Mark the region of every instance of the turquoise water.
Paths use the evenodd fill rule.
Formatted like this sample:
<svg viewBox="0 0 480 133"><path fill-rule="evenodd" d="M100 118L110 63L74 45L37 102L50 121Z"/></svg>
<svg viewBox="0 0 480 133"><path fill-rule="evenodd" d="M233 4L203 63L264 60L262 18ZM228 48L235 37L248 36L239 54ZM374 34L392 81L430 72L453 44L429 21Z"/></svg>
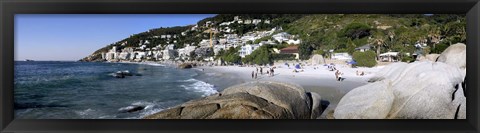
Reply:
<svg viewBox="0 0 480 133"><path fill-rule="evenodd" d="M213 94L217 92L217 88L212 85L194 78L200 73L192 69L179 69L158 65L115 63L66 62L49 62L38 61L32 62L16 61L15 66L14 89L14 105L15 117L21 119L136 119L188 101ZM124 78L116 78L112 76L112 72L129 70L135 76L128 76ZM128 108L137 107L145 107L141 111L127 112Z"/></svg>

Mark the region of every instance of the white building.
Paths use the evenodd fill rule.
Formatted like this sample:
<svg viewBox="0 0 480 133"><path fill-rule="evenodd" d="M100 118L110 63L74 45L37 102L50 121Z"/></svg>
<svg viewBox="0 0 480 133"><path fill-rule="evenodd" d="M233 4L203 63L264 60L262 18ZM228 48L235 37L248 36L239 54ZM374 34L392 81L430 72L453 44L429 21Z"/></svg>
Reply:
<svg viewBox="0 0 480 133"><path fill-rule="evenodd" d="M265 20L264 23L266 24L270 24L270 20Z"/></svg>
<svg viewBox="0 0 480 133"><path fill-rule="evenodd" d="M398 53L400 52L387 52L379 55L380 59L380 61L385 62L397 62L398 60Z"/></svg>
<svg viewBox="0 0 480 133"><path fill-rule="evenodd" d="M108 60L113 60L118 58L117 55L118 57L117 48L116 46L113 46L112 49L109 50L105 55L105 59Z"/></svg>
<svg viewBox="0 0 480 133"><path fill-rule="evenodd" d="M263 21L260 19L254 19L253 18L252 23L256 25L257 24Z"/></svg>
<svg viewBox="0 0 480 133"><path fill-rule="evenodd" d="M333 53L333 54L331 58L335 60L351 60L352 58L352 56L347 53Z"/></svg>
<svg viewBox="0 0 480 133"><path fill-rule="evenodd" d="M163 51L163 58L164 60L175 59L177 54L177 51L176 51L172 49L166 49L164 50Z"/></svg>
<svg viewBox="0 0 480 133"><path fill-rule="evenodd" d="M191 54L189 54L193 51L195 51L196 47L197 46L192 46L188 45L186 47L179 49L178 50L178 56L183 59L189 59L187 58L191 56Z"/></svg>
<svg viewBox="0 0 480 133"><path fill-rule="evenodd" d="M293 40L295 39L291 39L287 41L287 44L292 44L297 45L301 43L301 40L299 39Z"/></svg>
<svg viewBox="0 0 480 133"><path fill-rule="evenodd" d="M272 36L274 39L281 43L285 41L286 41L290 40L292 36L289 34L285 32L281 32L281 33L276 34Z"/></svg>
<svg viewBox="0 0 480 133"><path fill-rule="evenodd" d="M248 55L250 55L252 52L260 47L260 45L256 44L252 45L248 45L242 46L239 52L239 55L243 58Z"/></svg>
<svg viewBox="0 0 480 133"><path fill-rule="evenodd" d="M251 24L252 22L253 21L248 19L244 21L244 24Z"/></svg>

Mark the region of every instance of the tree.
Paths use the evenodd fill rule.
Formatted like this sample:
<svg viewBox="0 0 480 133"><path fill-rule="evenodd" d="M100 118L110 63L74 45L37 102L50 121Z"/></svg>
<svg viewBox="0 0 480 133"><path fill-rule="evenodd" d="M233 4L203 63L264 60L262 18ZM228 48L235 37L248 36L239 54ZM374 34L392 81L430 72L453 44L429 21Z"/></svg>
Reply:
<svg viewBox="0 0 480 133"><path fill-rule="evenodd" d="M249 55L242 59L242 62L252 64L265 65L274 63L273 62L272 52L270 49L271 46L267 45L263 45L254 51Z"/></svg>
<svg viewBox="0 0 480 133"><path fill-rule="evenodd" d="M375 59L376 54L372 51L367 51L363 52L357 51L353 53L353 59L357 62L357 66L374 67L377 63Z"/></svg>
<svg viewBox="0 0 480 133"><path fill-rule="evenodd" d="M386 38L384 34L382 33L384 32L378 32L378 31L374 33L373 37L369 39L369 43L374 45L376 47L376 51L377 59L381 59L380 58L379 55L380 57L381 47L383 47L385 44L385 38Z"/></svg>

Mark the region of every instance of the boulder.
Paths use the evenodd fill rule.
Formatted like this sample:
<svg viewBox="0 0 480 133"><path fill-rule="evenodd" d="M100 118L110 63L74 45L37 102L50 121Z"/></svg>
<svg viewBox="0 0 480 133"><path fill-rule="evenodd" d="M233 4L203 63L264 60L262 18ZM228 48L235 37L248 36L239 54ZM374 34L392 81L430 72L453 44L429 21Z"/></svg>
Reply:
<svg viewBox="0 0 480 133"><path fill-rule="evenodd" d="M273 82L265 82L251 82L233 86L226 89L218 94L187 102L183 104L145 117L145 119L304 119L317 118L321 113L320 101L321 99L320 95L313 93L307 93L300 86L283 83Z"/></svg>
<svg viewBox="0 0 480 133"><path fill-rule="evenodd" d="M440 55L441 54L427 54L429 55L418 57L419 62L420 61L429 61L436 62L437 60Z"/></svg>
<svg viewBox="0 0 480 133"><path fill-rule="evenodd" d="M466 45L462 43L459 43L451 45L446 49L444 50L438 58L437 62L443 62L450 65L462 68L466 68Z"/></svg>
<svg viewBox="0 0 480 133"><path fill-rule="evenodd" d="M388 79L382 81L373 83L360 87L354 89L347 93L339 102L337 107L334 111L334 118L339 119L382 119L386 118L391 109L394 100L394 96L390 86L392 85Z"/></svg>
<svg viewBox="0 0 480 133"><path fill-rule="evenodd" d="M318 54L316 54L311 57L311 61L312 65L321 65L325 64L325 60L323 56Z"/></svg>
<svg viewBox="0 0 480 133"><path fill-rule="evenodd" d="M119 109L119 112L126 113L130 113L142 110L146 107L145 106L133 105L131 106L130 106L122 108Z"/></svg>
<svg viewBox="0 0 480 133"><path fill-rule="evenodd" d="M394 99L391 108L386 118L393 119L445 119L464 118L464 108L462 103L466 102L463 92L463 84L466 71L457 67L441 62L421 61L408 64L399 64L395 63L386 67L377 73L370 81L383 81L378 83L372 83L354 89L342 98L335 112L335 118L372 118L366 117L364 113L357 112L363 112L367 109L359 107L355 110L354 105L360 104L364 103L366 107L370 106L374 106L373 101L377 98L366 98L362 101L361 97L367 97L376 93L371 91L378 92L392 90ZM382 85L382 82L392 81L389 86ZM386 94L377 96L378 97L385 97Z"/></svg>
<svg viewBox="0 0 480 133"><path fill-rule="evenodd" d="M400 73L401 71L400 70L404 69L408 64L403 62L399 62L397 63L393 63L387 66L386 66L376 73L375 73L373 77L368 80L368 82L373 82L380 81L386 78L393 79L397 78L401 73Z"/></svg>
<svg viewBox="0 0 480 133"><path fill-rule="evenodd" d="M189 63L183 63L177 66L180 68L183 69L188 69L193 67L193 65Z"/></svg>
<svg viewBox="0 0 480 133"><path fill-rule="evenodd" d="M222 92L222 95L226 95L241 92L250 94L264 99L288 110L293 114L291 115L297 116L297 118L308 119L310 118L310 108L309 110L310 101L307 97L304 90L301 86L291 84L276 82L272 82L264 81L262 82L251 82L238 85L230 87L226 89Z"/></svg>

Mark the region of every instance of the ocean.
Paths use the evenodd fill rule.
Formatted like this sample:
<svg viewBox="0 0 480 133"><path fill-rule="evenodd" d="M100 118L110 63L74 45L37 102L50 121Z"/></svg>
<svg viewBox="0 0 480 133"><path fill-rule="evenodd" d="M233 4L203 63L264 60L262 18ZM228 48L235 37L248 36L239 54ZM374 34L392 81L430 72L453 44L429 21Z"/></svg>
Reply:
<svg viewBox="0 0 480 133"><path fill-rule="evenodd" d="M21 61L16 61L14 68L14 107L15 119L139 119L147 115L181 104L190 100L199 98L214 94L224 88L215 86L207 81L202 81L198 79L199 77L206 78L209 76L198 70L192 69L179 69L158 64L154 65L142 64L120 63L71 62L45 61L35 61L31 62ZM130 71L134 75L123 78L114 78L113 73L126 70ZM142 110L129 112L128 110L137 107L143 107Z"/></svg>

